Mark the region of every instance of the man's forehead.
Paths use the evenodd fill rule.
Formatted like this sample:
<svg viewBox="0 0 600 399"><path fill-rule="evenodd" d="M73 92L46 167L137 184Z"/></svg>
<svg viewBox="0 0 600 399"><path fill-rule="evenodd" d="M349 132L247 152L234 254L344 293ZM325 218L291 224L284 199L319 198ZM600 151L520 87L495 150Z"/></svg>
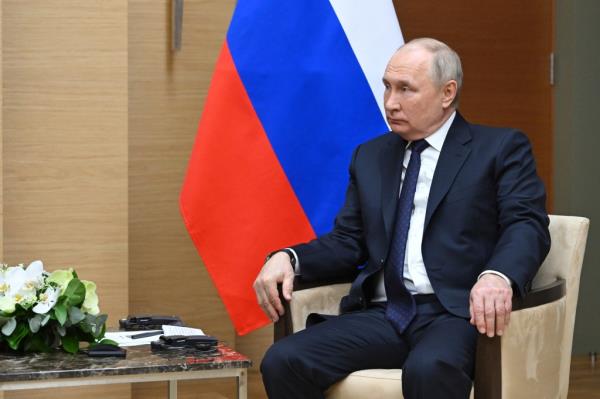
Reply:
<svg viewBox="0 0 600 399"><path fill-rule="evenodd" d="M420 66L424 65L428 66L433 56L431 52L423 48L415 46L404 46L397 50L392 56L388 64L389 67L395 68L402 65L409 65Z"/></svg>
<svg viewBox="0 0 600 399"><path fill-rule="evenodd" d="M385 74L407 72L419 72L428 71L430 64L432 55L428 51L420 49L407 49L401 48L394 54L388 63L385 70Z"/></svg>

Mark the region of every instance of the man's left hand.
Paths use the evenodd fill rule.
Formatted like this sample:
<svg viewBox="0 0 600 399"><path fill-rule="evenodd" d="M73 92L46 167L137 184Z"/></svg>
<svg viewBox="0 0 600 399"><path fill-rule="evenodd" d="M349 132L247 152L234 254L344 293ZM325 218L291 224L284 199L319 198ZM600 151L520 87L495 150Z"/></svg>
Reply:
<svg viewBox="0 0 600 399"><path fill-rule="evenodd" d="M470 323L475 326L481 334L485 334L489 337L496 335L502 336L509 321L512 308L512 289L502 277L494 274L484 274L473 287L470 294L470 312L471 316Z"/></svg>

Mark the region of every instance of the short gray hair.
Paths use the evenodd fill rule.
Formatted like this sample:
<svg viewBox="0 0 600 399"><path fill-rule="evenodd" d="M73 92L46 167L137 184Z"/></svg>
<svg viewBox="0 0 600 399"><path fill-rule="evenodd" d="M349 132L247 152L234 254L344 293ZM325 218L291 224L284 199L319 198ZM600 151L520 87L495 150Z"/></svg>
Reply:
<svg viewBox="0 0 600 399"><path fill-rule="evenodd" d="M440 87L452 79L457 82L457 90L455 98L451 104L454 108L458 108L459 99L463 81L463 75L461 63L459 56L454 50L444 43L432 38L418 38L410 41L402 46L417 46L429 51L433 56L430 71L431 77L434 83Z"/></svg>

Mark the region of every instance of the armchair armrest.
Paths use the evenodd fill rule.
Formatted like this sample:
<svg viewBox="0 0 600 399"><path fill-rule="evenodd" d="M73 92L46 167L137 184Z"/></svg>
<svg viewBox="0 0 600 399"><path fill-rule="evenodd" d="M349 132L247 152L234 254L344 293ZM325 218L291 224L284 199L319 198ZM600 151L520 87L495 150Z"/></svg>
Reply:
<svg viewBox="0 0 600 399"><path fill-rule="evenodd" d="M319 297L326 299L330 302L338 300L337 295L345 290L339 286L333 290L329 287L343 284L348 284L348 289L346 289L344 295L349 291L349 285L352 280L348 278L344 279L339 279L311 282L307 282L302 279L301 276L295 276L293 287L294 292L305 290L321 288ZM280 298L283 304L285 312L274 325L274 342L294 332L294 325L292 315L292 310L290 306L290 303L283 298L281 284L278 287ZM337 297L330 297L334 295Z"/></svg>
<svg viewBox="0 0 600 399"><path fill-rule="evenodd" d="M508 393L511 389L519 390L518 397L547 397L539 392L539 384L531 382L526 386L514 387L503 386L503 373L520 374L521 378L506 379L514 381L523 380L522 375L529 376L538 381L544 381L549 392L560 392L555 387L549 386L548 381L554 381L558 384L560 349L563 323L557 322L565 317L566 281L558 278L555 282L533 290L524 298L514 298L510 324L502 337L489 338L483 335L478 336L475 381L475 399L499 399L512 396ZM554 378L540 378L540 374L552 376L554 372ZM533 369L529 363L536 363ZM523 392L531 389L530 394ZM549 325L556 328L548 328Z"/></svg>

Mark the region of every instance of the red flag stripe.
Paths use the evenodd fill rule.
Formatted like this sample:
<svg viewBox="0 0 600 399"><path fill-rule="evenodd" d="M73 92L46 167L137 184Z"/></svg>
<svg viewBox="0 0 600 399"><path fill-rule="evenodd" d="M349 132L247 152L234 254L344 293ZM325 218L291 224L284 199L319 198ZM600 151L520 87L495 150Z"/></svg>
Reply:
<svg viewBox="0 0 600 399"><path fill-rule="evenodd" d="M242 335L270 323L256 302L251 285L262 266L266 252L294 243L313 239L315 234L275 154L239 77L226 42L220 54L208 94L180 199L180 209L187 228L213 280L238 333Z"/></svg>

